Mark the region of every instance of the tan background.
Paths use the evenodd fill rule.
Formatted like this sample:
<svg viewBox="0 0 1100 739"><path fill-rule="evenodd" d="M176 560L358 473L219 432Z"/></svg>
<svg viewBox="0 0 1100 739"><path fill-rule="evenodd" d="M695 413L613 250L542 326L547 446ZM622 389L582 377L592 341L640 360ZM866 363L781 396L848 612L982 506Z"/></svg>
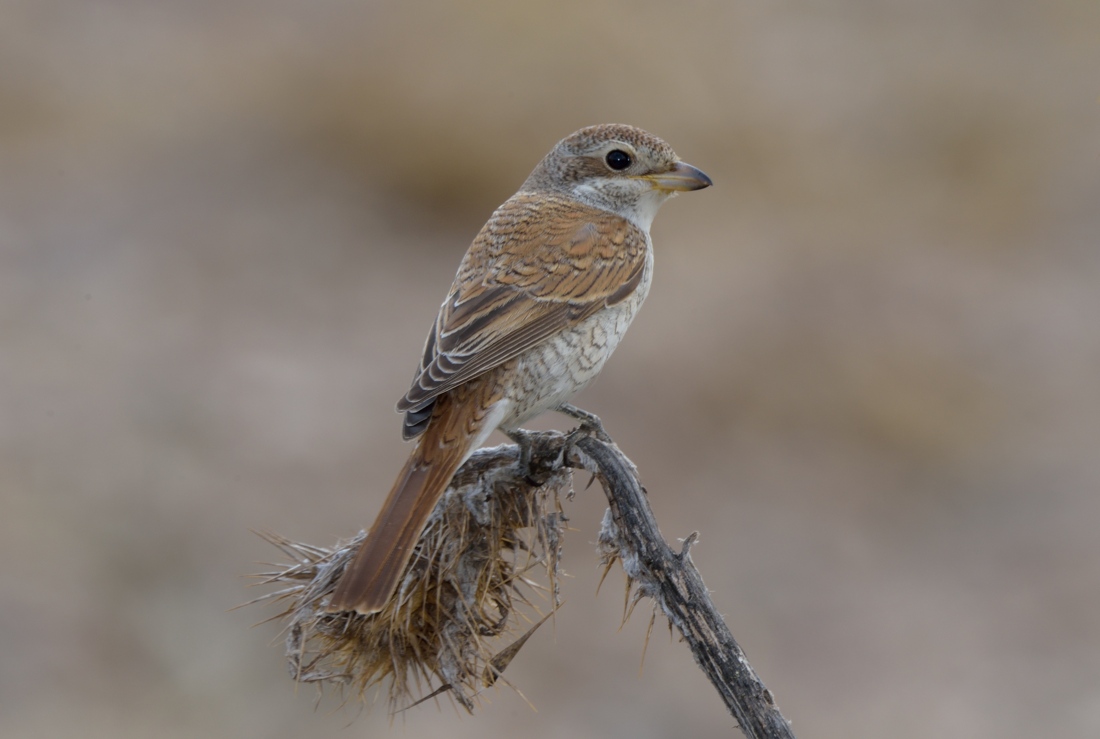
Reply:
<svg viewBox="0 0 1100 739"><path fill-rule="evenodd" d="M504 689L475 718L425 705L396 720L339 709L288 680L274 625L249 628L264 612L226 610L249 596L240 577L273 555L250 527L324 544L368 524L406 453L391 406L404 391L429 322L473 233L556 141L586 123L628 121L661 135L717 184L667 205L656 221L657 273L650 300L601 380L581 397L640 466L667 537L702 532L694 556L728 621L802 738L1100 736L1100 6L1094 0L643 2L118 2L16 0L1 4L0 64L0 735L7 737L729 737L732 722L682 646L658 628L639 675L646 611L619 632L619 576L596 597L592 544L603 505L595 488L570 507L565 610L521 654L508 673L539 710Z"/></svg>

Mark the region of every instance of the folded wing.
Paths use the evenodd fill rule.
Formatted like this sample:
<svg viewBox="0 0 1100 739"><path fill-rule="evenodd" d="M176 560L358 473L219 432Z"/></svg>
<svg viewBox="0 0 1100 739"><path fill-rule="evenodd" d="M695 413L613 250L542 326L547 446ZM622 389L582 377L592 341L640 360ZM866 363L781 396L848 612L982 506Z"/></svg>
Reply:
<svg viewBox="0 0 1100 739"><path fill-rule="evenodd" d="M479 234L465 256L451 290L426 341L424 353L414 381L396 409L405 413L404 438L415 438L427 426L436 397L529 350L559 332L571 328L603 308L618 303L634 292L643 279L646 260L646 235L633 224L619 216L574 202L519 194L501 206Z"/></svg>

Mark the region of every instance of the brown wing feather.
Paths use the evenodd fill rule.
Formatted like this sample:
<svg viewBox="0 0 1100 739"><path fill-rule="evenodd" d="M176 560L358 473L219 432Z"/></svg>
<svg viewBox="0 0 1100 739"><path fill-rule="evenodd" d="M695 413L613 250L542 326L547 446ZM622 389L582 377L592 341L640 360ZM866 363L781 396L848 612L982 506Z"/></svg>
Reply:
<svg viewBox="0 0 1100 739"><path fill-rule="evenodd" d="M478 235L463 260L454 283L426 342L424 356L410 390L397 406L406 414L406 437L423 429L422 423L410 426L439 395L517 356L563 330L575 325L604 307L625 299L641 283L646 261L646 235L633 224L618 216L568 200L520 193L501 206Z"/></svg>

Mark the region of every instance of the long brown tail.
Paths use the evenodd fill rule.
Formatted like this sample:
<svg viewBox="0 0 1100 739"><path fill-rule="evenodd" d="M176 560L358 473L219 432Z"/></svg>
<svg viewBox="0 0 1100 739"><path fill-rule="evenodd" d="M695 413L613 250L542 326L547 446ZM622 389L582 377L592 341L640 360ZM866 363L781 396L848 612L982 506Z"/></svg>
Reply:
<svg viewBox="0 0 1100 739"><path fill-rule="evenodd" d="M327 609L332 612L351 611L368 614L382 610L394 592L419 538L436 504L446 489L453 475L474 445L483 439L482 427L491 399L483 392L469 392L483 388L461 387L441 397L434 410L432 419L410 456L361 547L339 581ZM480 384L475 381L466 385Z"/></svg>

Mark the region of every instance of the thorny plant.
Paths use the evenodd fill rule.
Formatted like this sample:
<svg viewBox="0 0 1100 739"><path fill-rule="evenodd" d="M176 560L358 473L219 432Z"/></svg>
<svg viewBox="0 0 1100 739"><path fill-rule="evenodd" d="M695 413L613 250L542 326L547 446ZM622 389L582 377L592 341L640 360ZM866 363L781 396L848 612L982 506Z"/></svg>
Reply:
<svg viewBox="0 0 1100 739"><path fill-rule="evenodd" d="M477 451L456 474L418 542L393 598L383 611L367 616L348 612L330 613L324 610L338 580L366 534L328 548L295 542L274 533L260 534L293 561L256 576L260 584L283 586L250 602L278 603L283 610L268 619L285 621L286 653L291 674L295 681L337 688L345 700L367 701L388 682L388 704L392 713L445 692L471 713L481 691L501 679L503 671L528 638L560 605L558 585L561 536L567 522L560 505L561 494L572 495L572 472L558 463L526 475L517 472L515 446L504 446Z"/></svg>
<svg viewBox="0 0 1100 739"><path fill-rule="evenodd" d="M721 617L688 551L698 535L688 535L678 553L662 537L635 466L605 434L583 430L566 435L556 432L527 433L528 464L520 465L517 446L504 446L476 452L456 474L422 536L391 602L383 611L369 616L327 612L324 607L363 536L330 549L295 543L270 533L264 536L295 561L257 577L283 588L254 600L281 603L283 611L270 619L285 618L290 669L296 681L340 687L346 699L367 700L366 694L391 678L388 694L392 712L446 692L470 712L484 688L503 679L501 674L531 634L557 609L560 541L566 520L559 505L562 492L572 495L572 469L587 469L601 485L610 504L600 532L598 549L606 574L618 561L627 575L624 622L640 599L650 597L657 604L649 622L651 630L658 611L675 627L745 735L753 739L793 739L792 729ZM529 598L536 593L550 608L536 623L540 608ZM517 632L522 622L530 627L503 649L496 646Z"/></svg>

